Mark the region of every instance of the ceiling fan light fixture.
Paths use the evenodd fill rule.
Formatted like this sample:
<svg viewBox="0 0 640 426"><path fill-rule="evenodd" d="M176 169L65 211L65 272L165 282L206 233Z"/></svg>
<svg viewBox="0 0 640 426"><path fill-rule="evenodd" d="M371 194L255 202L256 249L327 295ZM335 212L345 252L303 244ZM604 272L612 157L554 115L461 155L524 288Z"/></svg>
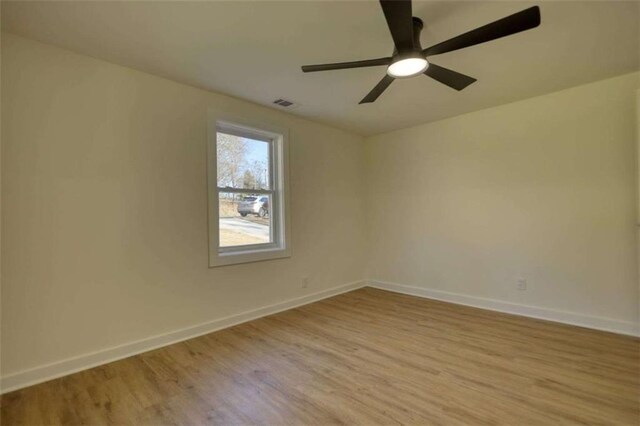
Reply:
<svg viewBox="0 0 640 426"><path fill-rule="evenodd" d="M388 66L387 73L388 75L395 78L400 78L411 77L423 73L428 68L429 64L425 58L421 57L408 57L410 58L401 59Z"/></svg>

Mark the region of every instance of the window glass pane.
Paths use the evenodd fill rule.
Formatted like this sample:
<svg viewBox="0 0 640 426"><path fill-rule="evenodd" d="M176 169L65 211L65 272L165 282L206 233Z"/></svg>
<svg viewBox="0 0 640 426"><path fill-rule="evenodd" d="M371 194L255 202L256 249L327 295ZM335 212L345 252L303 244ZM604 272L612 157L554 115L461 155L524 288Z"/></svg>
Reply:
<svg viewBox="0 0 640 426"><path fill-rule="evenodd" d="M227 187L245 189L270 189L270 143L264 141L217 132L217 186L223 188Z"/></svg>
<svg viewBox="0 0 640 426"><path fill-rule="evenodd" d="M219 247L227 247L268 243L272 242L271 231L271 216L270 212L271 200L271 195L257 194L253 195L227 192L219 192Z"/></svg>

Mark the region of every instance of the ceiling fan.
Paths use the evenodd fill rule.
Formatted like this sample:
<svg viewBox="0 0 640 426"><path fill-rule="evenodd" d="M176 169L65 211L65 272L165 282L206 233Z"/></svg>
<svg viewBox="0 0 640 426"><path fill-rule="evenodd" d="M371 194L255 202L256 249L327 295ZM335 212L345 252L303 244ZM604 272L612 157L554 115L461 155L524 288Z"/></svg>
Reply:
<svg viewBox="0 0 640 426"><path fill-rule="evenodd" d="M379 0L394 43L394 50L392 56L375 59L349 62L302 66L302 72L311 72L377 66L387 66L387 75L361 100L360 104L374 102L396 78L404 78L424 74L450 87L459 91L473 83L476 79L429 62L428 57L461 49L500 38L537 27L540 23L540 12L538 6L531 7L453 38L422 50L420 39L420 33L423 27L422 19L412 16L412 0Z"/></svg>

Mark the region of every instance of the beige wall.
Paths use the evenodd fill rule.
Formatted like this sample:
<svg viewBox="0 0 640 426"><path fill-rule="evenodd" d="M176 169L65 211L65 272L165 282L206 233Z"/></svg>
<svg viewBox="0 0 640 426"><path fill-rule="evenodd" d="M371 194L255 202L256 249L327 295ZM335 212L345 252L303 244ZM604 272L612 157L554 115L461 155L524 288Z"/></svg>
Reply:
<svg viewBox="0 0 640 426"><path fill-rule="evenodd" d="M637 246L637 258L639 279L638 282L638 305L640 308L640 87L636 92L636 156L637 160L636 164L637 182L637 215L636 224Z"/></svg>
<svg viewBox="0 0 640 426"><path fill-rule="evenodd" d="M364 274L364 211L362 203L364 164L363 138L263 107L197 89L4 33L2 39L2 202L2 375L8 374L212 320L362 279ZM209 106L231 114L290 128L293 256L289 259L208 269L207 236L206 119ZM311 277L309 288L300 288L303 275Z"/></svg>
<svg viewBox="0 0 640 426"><path fill-rule="evenodd" d="M638 320L638 280L636 230L636 130L635 99L639 74L631 74L437 122L373 137L367 140L369 231L372 235L368 274L371 279L578 314L630 322ZM516 279L528 279L528 291L516 291Z"/></svg>

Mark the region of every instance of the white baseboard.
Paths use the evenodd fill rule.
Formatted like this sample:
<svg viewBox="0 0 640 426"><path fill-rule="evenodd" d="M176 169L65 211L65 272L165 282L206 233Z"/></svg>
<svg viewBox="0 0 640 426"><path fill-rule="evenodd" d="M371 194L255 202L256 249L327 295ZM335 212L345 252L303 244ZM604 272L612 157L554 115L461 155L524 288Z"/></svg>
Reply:
<svg viewBox="0 0 640 426"><path fill-rule="evenodd" d="M540 319L578 326L632 336L640 336L640 324L632 322L586 315L572 312L562 311L498 300L442 291L427 288L410 286L394 283L375 280L369 280L367 285L371 287L409 295L432 299L485 309L522 316Z"/></svg>
<svg viewBox="0 0 640 426"><path fill-rule="evenodd" d="M216 331L279 312L304 305L360 288L367 284L363 281L357 281L304 296L230 316L209 322L113 347L21 371L0 378L0 394L15 390L91 368L155 349Z"/></svg>

